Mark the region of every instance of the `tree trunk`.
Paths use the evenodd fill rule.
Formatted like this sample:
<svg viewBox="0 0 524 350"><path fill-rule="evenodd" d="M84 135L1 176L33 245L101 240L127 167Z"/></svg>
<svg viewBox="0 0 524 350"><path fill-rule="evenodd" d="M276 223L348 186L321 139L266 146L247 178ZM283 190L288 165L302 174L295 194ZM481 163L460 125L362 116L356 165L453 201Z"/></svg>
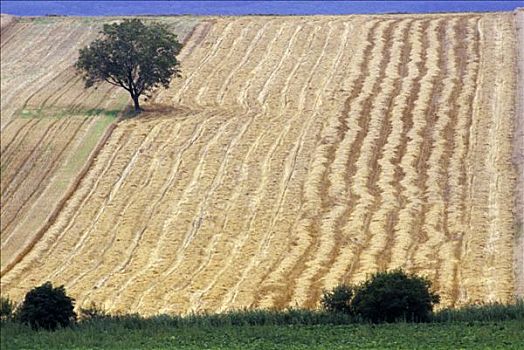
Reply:
<svg viewBox="0 0 524 350"><path fill-rule="evenodd" d="M140 113L142 110L139 104L139 96L132 96L132 97L134 104L134 109L136 113Z"/></svg>

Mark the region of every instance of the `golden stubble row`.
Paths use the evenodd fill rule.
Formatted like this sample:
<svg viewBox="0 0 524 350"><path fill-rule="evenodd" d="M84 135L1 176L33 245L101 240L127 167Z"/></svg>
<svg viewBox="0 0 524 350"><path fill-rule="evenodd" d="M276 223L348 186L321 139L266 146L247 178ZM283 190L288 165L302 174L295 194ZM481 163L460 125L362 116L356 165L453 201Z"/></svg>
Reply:
<svg viewBox="0 0 524 350"><path fill-rule="evenodd" d="M513 233L516 228L513 213L515 182L515 175L511 160L511 140L515 115L514 90L516 86L514 65L516 61L515 52L515 30L513 21L507 19L509 15L484 16L479 23L481 57L478 84L487 88L476 91L471 130L472 152L467 156L469 189L468 198L471 210L468 216L468 228L465 232L462 242L460 293L459 297L461 301L506 300L511 298L514 290L513 269L512 262ZM496 69L492 68L492 62L497 62Z"/></svg>

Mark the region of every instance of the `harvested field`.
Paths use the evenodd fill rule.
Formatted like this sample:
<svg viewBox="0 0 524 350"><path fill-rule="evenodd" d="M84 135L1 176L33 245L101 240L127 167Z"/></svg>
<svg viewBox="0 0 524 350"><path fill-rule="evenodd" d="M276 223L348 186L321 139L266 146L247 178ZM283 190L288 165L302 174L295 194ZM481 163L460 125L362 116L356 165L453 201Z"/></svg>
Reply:
<svg viewBox="0 0 524 350"><path fill-rule="evenodd" d="M2 275L2 291L17 299L30 288L47 280L64 285L82 307L94 302L108 310L154 314L160 312L220 311L243 307L316 306L322 291L342 281L358 282L374 271L399 267L430 277L446 306L483 301L510 301L514 292L513 257L515 171L511 163L513 126L515 118L515 29L512 13L487 14L214 18L196 28L187 45L182 66L183 77L155 99L158 107L140 118L120 122L71 197L47 231L25 258Z"/></svg>
<svg viewBox="0 0 524 350"><path fill-rule="evenodd" d="M1 50L1 208L1 261L2 271L16 262L23 253L43 231L63 200L74 188L98 142L110 133L109 126L128 102L129 97L122 91L104 86L97 90L84 91L80 78L74 74L73 65L80 47L86 45L96 37L104 22L85 19L41 18L28 19L2 15ZM195 23L191 18L171 22L175 31L185 37Z"/></svg>
<svg viewBox="0 0 524 350"><path fill-rule="evenodd" d="M4 14L0 14L0 29L3 30L15 22L15 17L10 15Z"/></svg>
<svg viewBox="0 0 524 350"><path fill-rule="evenodd" d="M2 269L14 262L18 256L33 241L52 214L54 208L58 205L82 170L90 155L109 124L115 120L112 116L86 116L70 114L65 118L18 118L8 125L2 133L2 141L1 160L2 164L1 181L1 229Z"/></svg>

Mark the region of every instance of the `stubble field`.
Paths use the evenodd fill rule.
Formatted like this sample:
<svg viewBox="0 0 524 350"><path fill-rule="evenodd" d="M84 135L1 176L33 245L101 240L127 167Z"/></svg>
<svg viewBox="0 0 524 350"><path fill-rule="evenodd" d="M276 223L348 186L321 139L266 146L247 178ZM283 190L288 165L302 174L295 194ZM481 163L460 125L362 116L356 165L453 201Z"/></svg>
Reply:
<svg viewBox="0 0 524 350"><path fill-rule="evenodd" d="M96 38L104 23L109 23L113 19L97 20L92 19L44 18L16 18L2 15L1 53L1 217L1 260L2 274L16 264L46 230L56 216L64 201L76 188L77 183L89 166L94 155L109 136L117 115L127 103L127 95L113 87L103 86L96 90L84 90L81 78L75 74L73 66L80 48L86 45ZM170 22L174 31L184 38L190 31L196 20L192 19L178 19Z"/></svg>
<svg viewBox="0 0 524 350"><path fill-rule="evenodd" d="M55 219L29 252L2 272L2 292L18 299L30 288L47 280L64 285L81 307L94 302L109 311L137 312L147 315L162 312L222 311L245 307L316 307L322 291L343 281L358 282L374 271L399 267L429 277L447 306L483 301L511 301L516 290L513 269L515 171L511 163L513 126L515 121L516 39L512 13L489 14L206 18L194 30L181 56L183 77L155 97L142 117L120 121ZM12 211L14 203L2 200L2 207Z"/></svg>

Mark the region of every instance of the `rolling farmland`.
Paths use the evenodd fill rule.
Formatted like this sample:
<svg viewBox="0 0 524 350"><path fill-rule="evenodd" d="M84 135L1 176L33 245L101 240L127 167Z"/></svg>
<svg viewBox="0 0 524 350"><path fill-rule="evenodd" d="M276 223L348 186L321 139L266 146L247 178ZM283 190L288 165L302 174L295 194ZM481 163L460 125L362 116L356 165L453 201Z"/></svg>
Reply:
<svg viewBox="0 0 524 350"><path fill-rule="evenodd" d="M183 77L156 96L143 117L119 121L73 193L33 248L16 264L2 270L2 292L18 299L30 288L47 280L64 285L82 307L94 302L108 310L154 314L160 312L222 311L242 307L316 306L322 291L343 281L358 282L374 271L399 267L430 277L446 306L483 301L511 301L515 290L513 259L515 223L514 212L516 173L511 161L516 100L516 35L513 13L486 14L206 18L195 28L181 56ZM16 210L2 186L2 206L8 214ZM62 129L77 130L83 122L64 117ZM5 123L6 135L13 123L7 116ZM23 197L15 186L8 192ZM18 118L26 124L41 120ZM9 235L2 227L2 244ZM13 141L23 132L11 131ZM29 136L30 142L40 142L38 136Z"/></svg>

